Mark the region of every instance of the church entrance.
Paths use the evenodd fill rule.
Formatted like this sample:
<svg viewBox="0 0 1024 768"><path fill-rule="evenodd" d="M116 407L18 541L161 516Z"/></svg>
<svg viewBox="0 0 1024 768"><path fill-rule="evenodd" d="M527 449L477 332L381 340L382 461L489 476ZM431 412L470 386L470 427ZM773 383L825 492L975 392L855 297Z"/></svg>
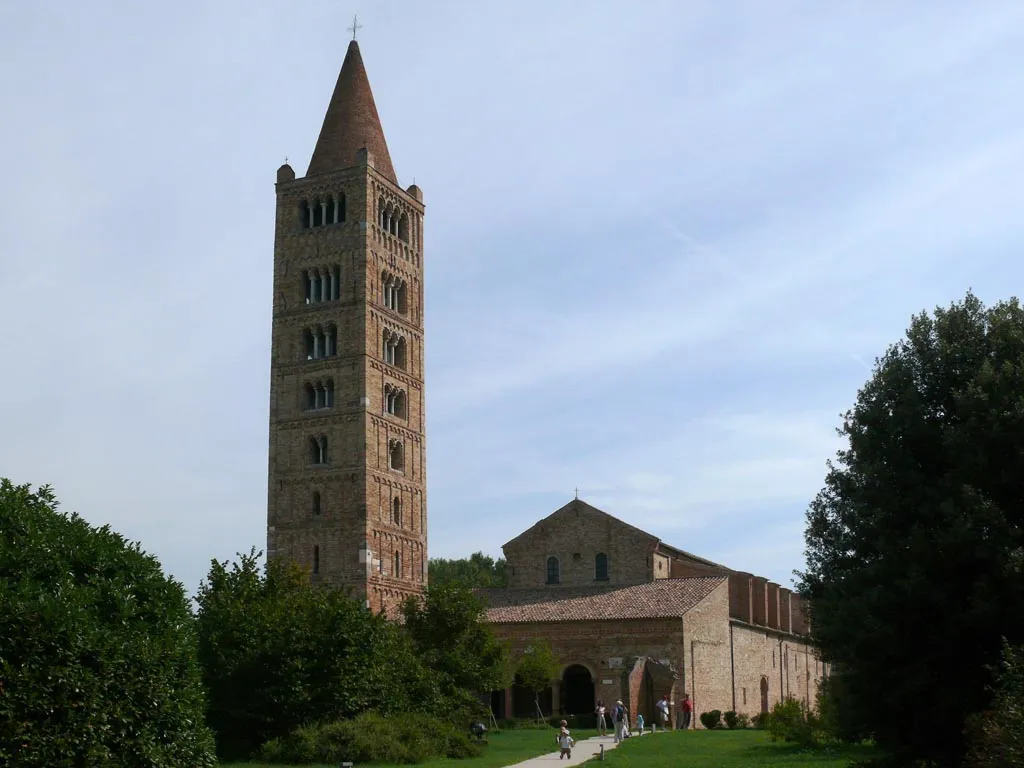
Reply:
<svg viewBox="0 0 1024 768"><path fill-rule="evenodd" d="M768 697L769 689L768 679L762 676L760 685L761 703L761 713L768 713L769 709Z"/></svg>
<svg viewBox="0 0 1024 768"><path fill-rule="evenodd" d="M595 693L594 682L588 669L581 665L570 665L563 674L561 691L562 697L561 706L563 715L575 715L592 713L595 708Z"/></svg>

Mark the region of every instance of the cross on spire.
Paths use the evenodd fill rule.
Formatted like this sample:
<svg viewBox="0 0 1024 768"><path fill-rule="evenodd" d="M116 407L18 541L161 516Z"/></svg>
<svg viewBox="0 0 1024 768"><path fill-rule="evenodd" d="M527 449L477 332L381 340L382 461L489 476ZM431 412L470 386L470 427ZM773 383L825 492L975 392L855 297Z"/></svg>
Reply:
<svg viewBox="0 0 1024 768"><path fill-rule="evenodd" d="M358 19L357 15L354 15L353 22L352 26L347 28L348 30L352 32L353 38L352 36L353 41L356 40L356 35L358 30L363 26L358 24Z"/></svg>
<svg viewBox="0 0 1024 768"><path fill-rule="evenodd" d="M575 498L578 500L579 497L578 492L579 494L578 487L575 490Z"/></svg>

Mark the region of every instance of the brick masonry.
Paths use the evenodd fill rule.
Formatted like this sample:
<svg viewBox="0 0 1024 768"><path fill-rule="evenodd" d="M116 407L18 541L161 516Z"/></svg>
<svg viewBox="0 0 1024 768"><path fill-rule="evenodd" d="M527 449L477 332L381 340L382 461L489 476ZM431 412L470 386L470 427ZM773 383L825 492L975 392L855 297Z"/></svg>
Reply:
<svg viewBox="0 0 1024 768"><path fill-rule="evenodd" d="M675 708L687 692L694 703L693 727L700 728L699 714L712 709L733 710L753 716L789 695L814 706L818 684L826 672L810 645L800 599L789 590L748 572L736 571L664 545L656 538L581 501L570 502L505 545L510 585L506 595L493 596L497 589L480 592L493 607L489 613L496 634L510 645L514 659L539 638L549 642L560 664L560 677L553 681L548 700L553 712L567 715L565 670L578 664L589 670L596 700L628 702L633 718L640 712L649 724L655 716L654 702L668 692ZM653 582L663 578L706 584L708 576L719 576L718 585L677 617L656 618L656 607L646 606L651 618L616 618L607 609L642 581ZM550 616L560 603L565 606L564 621L523 621L531 614L498 607L532 601L543 607L537 616ZM587 589L600 601L602 621L580 617L580 594ZM569 564L558 584L547 584L547 561L551 556ZM609 554L609 581L596 582L594 564L597 553ZM509 705L516 697L508 693L494 698Z"/></svg>
<svg viewBox="0 0 1024 768"><path fill-rule="evenodd" d="M313 580L347 587L372 609L393 615L403 598L422 592L426 579L427 547L422 240L424 209L422 192L414 185L404 190L398 187L379 123L368 151L362 137L345 134L348 125L361 129L378 118L356 43L351 42L307 178L297 178L288 164L278 169L274 259L267 525L267 557L287 557L309 568ZM316 270L340 277L337 291L326 300L308 302L304 274ZM306 331L337 330L334 354L307 360ZM384 281L392 276L406 284L404 298L397 310L384 304ZM333 404L315 409L308 408L306 387L333 385ZM383 337L391 333L404 339L404 360L387 361ZM385 388L396 387L405 393L405 406L399 414L387 412ZM326 439L326 461L314 462L312 440ZM390 461L390 447L399 446L402 461Z"/></svg>

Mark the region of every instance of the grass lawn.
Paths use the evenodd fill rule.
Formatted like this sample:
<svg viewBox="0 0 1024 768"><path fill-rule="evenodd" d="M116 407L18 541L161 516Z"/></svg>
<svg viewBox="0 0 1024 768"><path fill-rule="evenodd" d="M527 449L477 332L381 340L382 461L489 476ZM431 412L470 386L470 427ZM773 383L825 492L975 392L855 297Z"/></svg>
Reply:
<svg viewBox="0 0 1024 768"><path fill-rule="evenodd" d="M870 746L847 746L806 750L782 742L772 743L767 732L758 730L730 731L700 731L658 733L628 740L618 748L605 754L606 768L800 768L845 768L855 759L865 759L876 754Z"/></svg>
<svg viewBox="0 0 1024 768"><path fill-rule="evenodd" d="M445 759L436 759L420 764L421 768L502 768L545 753L556 751L555 737L556 729L551 728L544 730L523 729L519 730L509 730L489 734L489 745L481 756L459 760ZM256 768L266 764L251 762L242 763L224 763L220 768ZM573 729L573 736L579 740L596 735L596 730ZM338 768L334 765L329 766L303 766L303 768ZM286 768L299 768L296 766L289 766ZM387 767L378 764L379 768Z"/></svg>

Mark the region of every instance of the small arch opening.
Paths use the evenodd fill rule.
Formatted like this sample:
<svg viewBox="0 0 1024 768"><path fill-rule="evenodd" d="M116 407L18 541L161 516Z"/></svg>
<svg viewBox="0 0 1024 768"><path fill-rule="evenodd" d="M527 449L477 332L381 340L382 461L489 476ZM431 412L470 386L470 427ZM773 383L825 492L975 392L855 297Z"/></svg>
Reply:
<svg viewBox="0 0 1024 768"><path fill-rule="evenodd" d="M597 554L595 558L595 580L604 581L609 579L608 560L607 554L602 552Z"/></svg>
<svg viewBox="0 0 1024 768"><path fill-rule="evenodd" d="M310 207L307 201L304 200L299 202L298 209L299 225L301 229L308 229L311 225L311 212Z"/></svg>
<svg viewBox="0 0 1024 768"><path fill-rule="evenodd" d="M319 199L315 199L312 203L312 227L318 227L323 225L323 207L322 203Z"/></svg>
<svg viewBox="0 0 1024 768"><path fill-rule="evenodd" d="M393 574L395 578L403 578L402 566L402 562L401 553L395 551L394 556L394 569Z"/></svg>
<svg viewBox="0 0 1024 768"><path fill-rule="evenodd" d="M399 441L395 440L390 443L388 455L390 469L400 471L404 470L404 445Z"/></svg>
<svg viewBox="0 0 1024 768"><path fill-rule="evenodd" d="M394 524L400 527L402 524L402 510L401 499L398 497L394 497L392 504L392 518Z"/></svg>
<svg viewBox="0 0 1024 768"><path fill-rule="evenodd" d="M407 243L409 242L409 223L408 216L403 213L398 219L396 230L397 236L402 240Z"/></svg>
<svg viewBox="0 0 1024 768"><path fill-rule="evenodd" d="M323 436L310 438L309 445L310 459L312 464L317 465L325 465L327 462L327 438Z"/></svg>
<svg viewBox="0 0 1024 768"><path fill-rule="evenodd" d="M314 491L312 495L312 514L317 517L321 515L321 495L319 491Z"/></svg>
<svg viewBox="0 0 1024 768"><path fill-rule="evenodd" d="M336 211L335 202L333 196L328 196L325 201L325 224L330 224L335 223L336 219L335 220Z"/></svg>
<svg viewBox="0 0 1024 768"><path fill-rule="evenodd" d="M320 567L320 553L318 545L314 545L313 550L313 566L312 570L313 574L318 574Z"/></svg>

